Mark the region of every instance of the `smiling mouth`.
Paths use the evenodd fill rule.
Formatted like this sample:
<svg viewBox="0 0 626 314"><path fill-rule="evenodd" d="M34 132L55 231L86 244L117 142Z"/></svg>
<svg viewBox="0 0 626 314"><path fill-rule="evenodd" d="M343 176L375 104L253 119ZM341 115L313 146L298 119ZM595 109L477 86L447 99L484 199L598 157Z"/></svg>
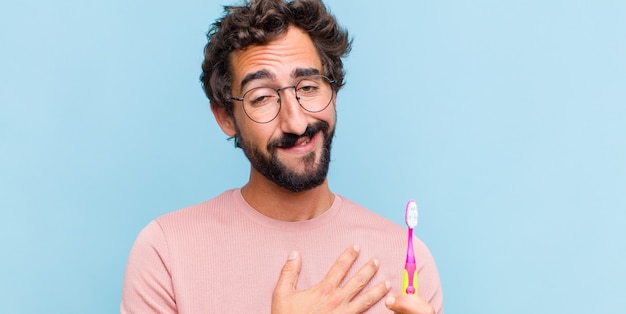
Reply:
<svg viewBox="0 0 626 314"><path fill-rule="evenodd" d="M328 124L324 122L320 122L308 126L304 133L297 135L288 133L284 135L278 139L268 144L268 151L270 151L277 148L282 149L288 149L296 147L306 146L318 136L320 132L325 132L328 128Z"/></svg>
<svg viewBox="0 0 626 314"><path fill-rule="evenodd" d="M289 149L291 148L305 146L311 142L314 136L315 138L316 134L315 134L311 136L302 136L289 141L286 141L276 146L277 148L284 149Z"/></svg>

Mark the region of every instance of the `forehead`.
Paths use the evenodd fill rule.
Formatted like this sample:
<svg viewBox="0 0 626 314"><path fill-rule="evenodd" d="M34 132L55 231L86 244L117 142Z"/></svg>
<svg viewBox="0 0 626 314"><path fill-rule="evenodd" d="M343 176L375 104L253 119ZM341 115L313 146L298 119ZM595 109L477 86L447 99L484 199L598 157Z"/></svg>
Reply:
<svg viewBox="0 0 626 314"><path fill-rule="evenodd" d="M233 81L232 86L234 92L241 91L244 83L256 80L267 79L286 83L303 72L302 69L314 69L323 74L321 60L311 39L307 33L300 29L294 26L290 26L285 34L262 45L250 45L244 49L233 51L230 56L231 72ZM263 73L263 75L254 75L259 73Z"/></svg>

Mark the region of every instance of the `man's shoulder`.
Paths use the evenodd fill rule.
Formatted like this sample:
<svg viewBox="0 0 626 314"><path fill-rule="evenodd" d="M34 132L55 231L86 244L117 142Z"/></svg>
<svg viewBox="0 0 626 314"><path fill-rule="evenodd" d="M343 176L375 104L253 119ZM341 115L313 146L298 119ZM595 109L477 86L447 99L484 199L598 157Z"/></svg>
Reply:
<svg viewBox="0 0 626 314"><path fill-rule="evenodd" d="M366 226L371 226L377 229L385 230L391 232L404 232L404 228L386 217L351 200L345 197L341 196L344 210L344 218Z"/></svg>
<svg viewBox="0 0 626 314"><path fill-rule="evenodd" d="M217 196L206 201L185 207L165 214L156 218L155 221L163 228L172 225L179 225L183 224L188 225L206 221L213 216L218 216L226 214L230 212L227 208L232 208L234 201L233 194L236 190L232 189L223 192Z"/></svg>

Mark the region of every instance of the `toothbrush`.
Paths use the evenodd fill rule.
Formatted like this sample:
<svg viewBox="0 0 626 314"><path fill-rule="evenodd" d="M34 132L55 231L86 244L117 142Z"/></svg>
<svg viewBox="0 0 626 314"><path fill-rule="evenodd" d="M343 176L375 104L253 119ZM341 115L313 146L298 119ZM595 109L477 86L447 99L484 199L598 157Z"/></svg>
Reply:
<svg viewBox="0 0 626 314"><path fill-rule="evenodd" d="M405 266L403 284L403 293L408 294L417 294L418 286L418 275L416 268L413 245L413 228L417 227L418 219L418 210L415 201L412 200L407 203L405 216L405 220L408 227L408 245Z"/></svg>

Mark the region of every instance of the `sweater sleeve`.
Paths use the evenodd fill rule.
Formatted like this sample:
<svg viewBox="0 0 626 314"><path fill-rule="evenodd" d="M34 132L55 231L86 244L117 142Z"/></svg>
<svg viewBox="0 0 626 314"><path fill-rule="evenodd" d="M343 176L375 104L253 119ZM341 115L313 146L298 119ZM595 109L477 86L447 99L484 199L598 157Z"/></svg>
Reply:
<svg viewBox="0 0 626 314"><path fill-rule="evenodd" d="M129 255L123 286L120 310L122 314L145 313L160 313L164 314L177 313L176 305L170 270L170 257L167 242L162 229L156 221L152 221L139 234L133 246Z"/></svg>
<svg viewBox="0 0 626 314"><path fill-rule="evenodd" d="M415 252L419 257L422 260L421 269L418 269L419 277L419 292L420 296L425 297L428 302L432 305L437 314L444 314L443 303L443 295L440 278L439 276L437 267L433 257L426 245L416 237L414 237Z"/></svg>

